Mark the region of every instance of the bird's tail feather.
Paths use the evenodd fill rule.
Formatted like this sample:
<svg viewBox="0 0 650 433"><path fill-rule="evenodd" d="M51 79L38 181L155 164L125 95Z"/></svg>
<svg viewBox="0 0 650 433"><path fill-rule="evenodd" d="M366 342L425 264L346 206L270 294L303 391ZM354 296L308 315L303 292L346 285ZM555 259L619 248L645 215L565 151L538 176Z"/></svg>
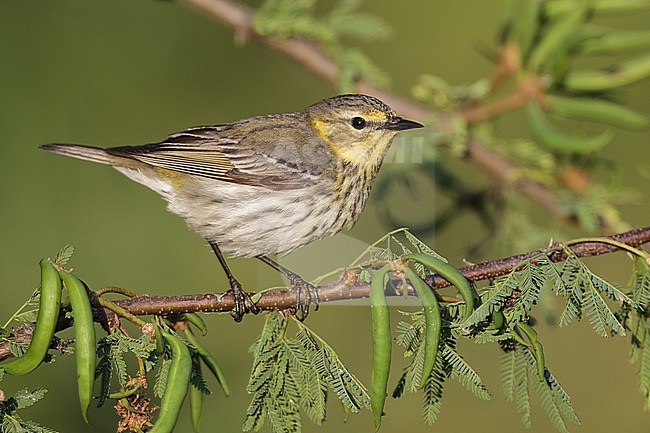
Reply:
<svg viewBox="0 0 650 433"><path fill-rule="evenodd" d="M115 159L116 157L107 153L105 149L85 145L52 143L40 146L42 149L63 155L99 163L111 165L115 163Z"/></svg>

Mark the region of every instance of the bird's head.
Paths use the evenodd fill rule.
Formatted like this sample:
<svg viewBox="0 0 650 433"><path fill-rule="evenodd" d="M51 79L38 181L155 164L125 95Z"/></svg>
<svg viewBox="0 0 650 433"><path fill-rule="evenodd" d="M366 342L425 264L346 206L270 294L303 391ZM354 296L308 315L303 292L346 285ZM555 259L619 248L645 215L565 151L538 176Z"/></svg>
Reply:
<svg viewBox="0 0 650 433"><path fill-rule="evenodd" d="M423 127L422 124L399 117L394 110L376 98L370 96L357 94L345 94L323 100L312 105L305 110L307 120L315 135L327 145L336 157L346 162L358 165L375 165L381 162L393 138L399 131Z"/></svg>

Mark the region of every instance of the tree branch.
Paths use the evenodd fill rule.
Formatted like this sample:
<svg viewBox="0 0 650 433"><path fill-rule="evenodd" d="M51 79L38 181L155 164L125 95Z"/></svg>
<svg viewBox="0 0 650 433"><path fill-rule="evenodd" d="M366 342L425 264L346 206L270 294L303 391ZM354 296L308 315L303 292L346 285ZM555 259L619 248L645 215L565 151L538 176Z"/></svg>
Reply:
<svg viewBox="0 0 650 433"><path fill-rule="evenodd" d="M141 296L114 302L134 315L181 313L194 311L215 312L230 311L234 306L234 299L230 293L212 293L208 294L168 296ZM350 269L343 272L336 281L318 287L320 302L327 302L352 299L365 298L369 296L370 284L358 282L358 269ZM509 257L481 263L458 269L469 281L480 281L506 274L522 261L562 244L556 243L548 247ZM260 309L267 310L287 309L296 305L296 295L294 290L279 290L262 293L256 304ZM634 247L650 242L650 226L606 237ZM609 244L590 242L573 245L569 247L578 257L586 257L615 252L619 249ZM434 289L444 288L450 285L445 279L437 275L427 279L427 283ZM562 253L552 253L549 258L555 263L565 259L566 255Z"/></svg>
<svg viewBox="0 0 650 433"><path fill-rule="evenodd" d="M234 297L229 293L208 293L204 294L163 296L142 295L111 302L135 316L150 315L169 315L190 312L226 312L234 309ZM360 270L354 268L345 270L336 281L317 287L320 303L324 303L343 300L368 298L370 290L370 284L358 281ZM523 261L562 244L556 243L548 247L509 257L485 262L458 269L467 279L474 282L488 279L506 274ZM292 308L296 305L296 294L294 290L287 289L260 293L256 305L263 310L282 310ZM618 234L601 238L614 240L633 247L638 247L650 241L650 225ZM584 242L568 247L579 257L588 257L619 251L618 247L600 242ZM116 316L114 312L102 307L94 300L94 311L95 321L105 326L109 319L115 320ZM434 290L447 287L451 284L437 274L425 280ZM31 339L31 331L24 326L14 329L15 338L25 343ZM7 340L0 343L0 361L11 356ZM57 327L57 331L72 327L73 321L62 316ZM557 262L566 259L566 254L559 252L549 254L550 261ZM259 294L249 293L254 297ZM391 296L397 293L386 293Z"/></svg>
<svg viewBox="0 0 650 433"><path fill-rule="evenodd" d="M282 38L260 35L253 27L253 9L231 0L180 0L202 11L218 21L233 28L236 40L242 42L253 40L283 54L299 63L319 77L332 84L336 83L338 71L337 66L316 43L298 37ZM518 190L524 195L546 209L553 217L570 218L560 207L554 195L542 184L529 180L517 180L515 175L519 168L500 154L483 146L473 138L467 144L467 158L481 168L501 184L509 185ZM356 85L357 91L375 96L384 101L402 115L418 119L447 116L443 113L438 113L406 100L394 94L375 87L363 80L357 80ZM467 113L466 119L468 123L485 120L475 109ZM507 60L507 64L511 69L513 60ZM441 118L440 125L448 124Z"/></svg>

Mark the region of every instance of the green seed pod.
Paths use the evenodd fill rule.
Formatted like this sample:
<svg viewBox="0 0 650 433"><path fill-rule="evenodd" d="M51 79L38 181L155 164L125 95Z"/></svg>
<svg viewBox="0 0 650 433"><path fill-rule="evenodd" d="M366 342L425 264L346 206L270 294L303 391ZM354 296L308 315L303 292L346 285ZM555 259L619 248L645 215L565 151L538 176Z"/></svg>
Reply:
<svg viewBox="0 0 650 433"><path fill-rule="evenodd" d="M581 154L594 152L599 150L607 144L612 139L612 132L606 131L599 135L594 137L580 137L568 134L560 130L548 121L541 107L531 101L527 105L527 116L529 128L532 136L539 144L554 152L568 154Z"/></svg>
<svg viewBox="0 0 650 433"><path fill-rule="evenodd" d="M436 297L431 288L413 271L408 267L403 269L411 282L423 306L425 322L425 343L424 347L425 353L421 380L419 386L423 387L433 370L438 353L441 333L442 328L440 308Z"/></svg>
<svg viewBox="0 0 650 433"><path fill-rule="evenodd" d="M190 408L191 418L193 429L195 433L199 433L199 425L202 414L203 404L203 400L204 396L202 391L190 384L189 389ZM200 372L201 371L200 358L196 353L192 357L192 362L194 369Z"/></svg>
<svg viewBox="0 0 650 433"><path fill-rule="evenodd" d="M500 330L503 326L505 323L505 317L502 311L496 311L492 313L492 322L488 327L487 329L492 330Z"/></svg>
<svg viewBox="0 0 650 433"><path fill-rule="evenodd" d="M599 16L615 15L624 14L629 14L644 11L650 9L650 3L646 0L598 0L590 2L589 13ZM547 17L552 18L558 15L570 12L580 6L578 2L562 0L546 0L544 7L544 12Z"/></svg>
<svg viewBox="0 0 650 433"><path fill-rule="evenodd" d="M38 367L42 362L46 355L54 335L58 318L60 307L62 287L62 283L59 275L54 266L46 259L42 259L40 263L41 273L41 284L39 309L36 321L35 327L29 347L25 353L20 357L10 359L0 363L0 366L8 373L12 375L24 375L29 373Z"/></svg>
<svg viewBox="0 0 650 433"><path fill-rule="evenodd" d="M564 79L563 84L567 91L579 93L580 92L598 92L613 89L639 81L650 76L650 54L647 54L604 69L592 70L576 70L568 72Z"/></svg>
<svg viewBox="0 0 650 433"><path fill-rule="evenodd" d="M82 414L88 424L87 411L93 396L93 387L95 378L96 356L96 338L93 318L91 306L85 286L75 275L61 270L59 274L67 290L74 316L75 342L75 354L77 366L77 377L79 398Z"/></svg>
<svg viewBox="0 0 650 433"><path fill-rule="evenodd" d="M609 30L600 37L586 40L582 42L575 47L577 53L589 55L620 55L650 48L650 31L646 30Z"/></svg>
<svg viewBox="0 0 650 433"><path fill-rule="evenodd" d="M514 22L514 33L516 34L520 50L524 59L528 58L528 52L538 32L541 19L541 9L543 2L542 0L521 0L521 7Z"/></svg>
<svg viewBox="0 0 650 433"><path fill-rule="evenodd" d="M230 389L224 372L214 356L201 344L193 333L190 327L188 326L185 331L186 338L189 342L197 351L203 361L218 381L226 397L230 396Z"/></svg>
<svg viewBox="0 0 650 433"><path fill-rule="evenodd" d="M627 14L631 14L644 11L650 10L650 3L646 0L598 0L594 2L593 13L597 15Z"/></svg>
<svg viewBox="0 0 650 433"><path fill-rule="evenodd" d="M374 419L375 431L379 430L381 423L387 390L387 386L390 370L392 346L390 323L390 315L384 291L385 285L385 278L390 268L385 266L373 275L370 294L371 310L373 360L370 392L371 408Z"/></svg>
<svg viewBox="0 0 650 433"><path fill-rule="evenodd" d="M456 287L466 306L466 310L462 321L466 320L473 312L475 308L474 298L475 292L472 286L462 273L452 266L445 262L427 254L419 253L414 253L403 256L403 260L415 260L436 273L440 274L444 278Z"/></svg>
<svg viewBox="0 0 650 433"><path fill-rule="evenodd" d="M530 342L530 346L533 350L535 356L537 367L538 372L540 379L544 380L545 376L545 359L542 345L538 340L536 331L532 327L526 323L521 322L516 324L516 328L522 331L526 336Z"/></svg>
<svg viewBox="0 0 650 433"><path fill-rule="evenodd" d="M557 17L548 25L546 30L540 41L532 49L527 65L528 69L535 72L543 70L548 70L551 65L556 62L552 61L571 48L565 43L570 36L585 20L587 11L587 2L583 2L580 6Z"/></svg>
<svg viewBox="0 0 650 433"><path fill-rule="evenodd" d="M164 341L163 332L162 328L155 317L154 317L153 321L155 328L155 337L156 351L161 355L164 351Z"/></svg>
<svg viewBox="0 0 650 433"><path fill-rule="evenodd" d="M590 98L566 97L554 95L547 95L546 100L546 106L550 111L567 118L578 120L594 122L605 124L633 131L640 131L646 129L650 124L650 119L627 108L614 102L600 99Z"/></svg>
<svg viewBox="0 0 650 433"><path fill-rule="evenodd" d="M184 317L188 320L188 322L194 325L201 332L202 336L206 336L208 331L207 325L203 318L197 313L192 312L190 313L184 313Z"/></svg>
<svg viewBox="0 0 650 433"><path fill-rule="evenodd" d="M170 344L172 351L172 356L167 379L164 396L162 398L159 415L153 427L148 433L172 433L177 421L180 410L187 393L192 367L192 361L190 351L186 345L175 334L163 334L166 341Z"/></svg>

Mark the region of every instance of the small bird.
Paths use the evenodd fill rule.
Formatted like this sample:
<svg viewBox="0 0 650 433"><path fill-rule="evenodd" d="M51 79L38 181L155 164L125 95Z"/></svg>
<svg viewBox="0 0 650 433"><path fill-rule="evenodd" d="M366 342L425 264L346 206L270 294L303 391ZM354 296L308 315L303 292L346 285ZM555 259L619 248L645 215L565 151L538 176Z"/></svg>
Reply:
<svg viewBox="0 0 650 433"><path fill-rule="evenodd" d="M168 210L184 218L188 226L210 244L226 274L235 300L233 317L239 322L245 313L258 310L229 269L222 251L235 257L256 257L286 275L294 286L306 288L307 306L302 315L307 315L311 289L300 277L270 259L269 255L285 255L306 244L351 227L358 219L366 203L373 182L393 138L399 131L423 127L420 123L399 117L393 109L374 97L358 94L345 94L322 100L299 112L261 116L226 124L196 127L171 135L162 142L133 146L121 146L106 149L76 144L44 144L43 149L64 155L112 166L131 179L154 190L168 202Z"/></svg>

